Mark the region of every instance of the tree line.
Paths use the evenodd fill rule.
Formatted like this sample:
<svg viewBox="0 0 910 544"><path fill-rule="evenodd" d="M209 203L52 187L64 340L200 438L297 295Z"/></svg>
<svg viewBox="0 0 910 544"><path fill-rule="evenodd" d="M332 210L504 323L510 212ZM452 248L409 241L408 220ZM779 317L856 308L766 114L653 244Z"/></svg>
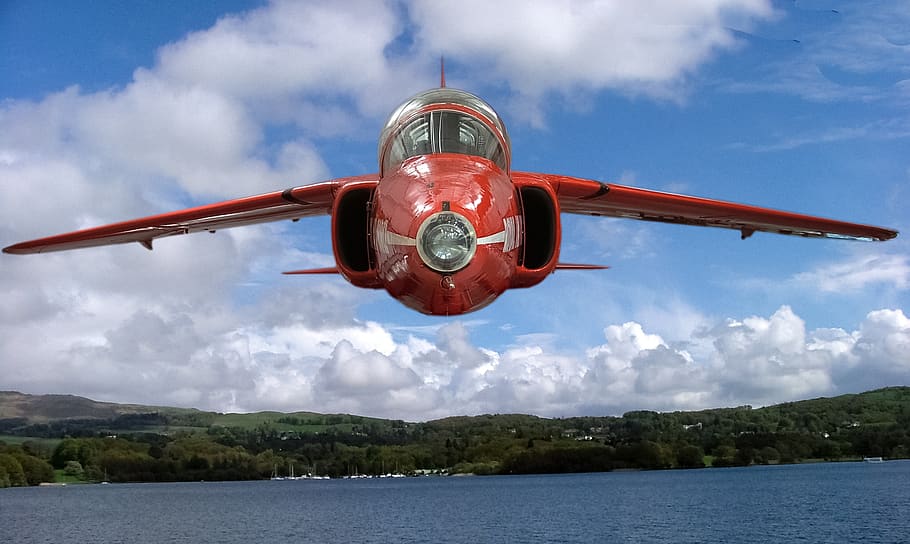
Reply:
<svg viewBox="0 0 910 544"><path fill-rule="evenodd" d="M165 481L262 479L277 474L316 474L336 477L348 475L444 471L450 473L507 474L578 472L630 469L694 468L801 462L807 460L841 460L867 457L910 458L910 387L895 387L860 394L782 404L759 409L747 407L668 413L635 410L620 417L585 417L552 419L512 414L449 418L421 423L338 416L249 415L249 425L174 426L166 414L132 414L128 420L96 422L81 421L67 431L54 422L41 429L61 440L50 452L25 444L0 448L0 485L32 485L53 475L53 470L90 481ZM230 420L243 423L244 417ZM213 418L194 416L212 422Z"/></svg>

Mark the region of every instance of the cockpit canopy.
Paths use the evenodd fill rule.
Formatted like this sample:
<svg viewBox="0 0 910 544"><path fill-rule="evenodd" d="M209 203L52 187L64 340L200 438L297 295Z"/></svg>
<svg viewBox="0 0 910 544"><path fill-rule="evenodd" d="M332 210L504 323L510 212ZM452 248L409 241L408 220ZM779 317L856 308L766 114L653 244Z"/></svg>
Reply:
<svg viewBox="0 0 910 544"><path fill-rule="evenodd" d="M502 121L493 109L478 97L466 92L449 88L441 88L427 91L414 96L397 108L388 121L380 137L379 158L382 175L393 170L406 159L413 156L437 153L455 153L484 157L506 171L509 167L510 142Z"/></svg>

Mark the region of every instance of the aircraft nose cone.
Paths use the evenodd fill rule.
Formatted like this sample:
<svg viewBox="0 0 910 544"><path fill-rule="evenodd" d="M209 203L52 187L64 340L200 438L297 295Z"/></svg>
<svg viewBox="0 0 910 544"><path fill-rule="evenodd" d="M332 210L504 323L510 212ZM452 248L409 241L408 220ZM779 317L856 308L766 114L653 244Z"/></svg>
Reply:
<svg viewBox="0 0 910 544"><path fill-rule="evenodd" d="M417 232L417 247L420 258L429 267L439 272L448 273L456 271L467 266L476 251L477 239L474 227L465 217L457 213L449 211L443 211L432 215L423 221Z"/></svg>

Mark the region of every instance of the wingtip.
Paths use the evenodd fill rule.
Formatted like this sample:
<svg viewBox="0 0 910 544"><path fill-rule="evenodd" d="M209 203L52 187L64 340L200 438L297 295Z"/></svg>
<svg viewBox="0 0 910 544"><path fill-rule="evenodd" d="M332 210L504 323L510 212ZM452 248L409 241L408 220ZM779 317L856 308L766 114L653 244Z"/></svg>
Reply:
<svg viewBox="0 0 910 544"><path fill-rule="evenodd" d="M897 238L899 234L899 231L890 229L885 229L873 227L878 232L865 236L847 237L850 238L866 241L881 242L885 242ZM837 236L833 237L837 239Z"/></svg>
<svg viewBox="0 0 910 544"><path fill-rule="evenodd" d="M287 271L282 272L283 275L306 275L329 274L336 274L340 273L337 267L327 267L325 268L320 268L299 270Z"/></svg>
<svg viewBox="0 0 910 544"><path fill-rule="evenodd" d="M29 251L28 248L23 246L23 244L13 244L15 245L8 246L2 249L2 252L6 254L17 255L27 254L29 253L33 253L36 251Z"/></svg>

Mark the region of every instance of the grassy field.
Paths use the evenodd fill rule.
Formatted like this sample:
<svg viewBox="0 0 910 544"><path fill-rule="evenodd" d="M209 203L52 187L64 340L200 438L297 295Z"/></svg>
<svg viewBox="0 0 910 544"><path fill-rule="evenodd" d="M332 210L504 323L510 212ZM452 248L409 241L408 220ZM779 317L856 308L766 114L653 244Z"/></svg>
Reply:
<svg viewBox="0 0 910 544"><path fill-rule="evenodd" d="M34 440L29 437L25 437L6 435L0 435L0 442L4 442L5 444L14 445L19 445L27 441Z"/></svg>
<svg viewBox="0 0 910 544"><path fill-rule="evenodd" d="M63 469L57 469L59 470L54 470L55 480L56 483L77 484L81 484L92 483L90 481L70 475L65 474Z"/></svg>
<svg viewBox="0 0 910 544"><path fill-rule="evenodd" d="M108 435L115 436L119 436L142 433L149 433L167 435L172 435L181 432L193 433L206 431L209 427L198 427L174 425L150 425L141 427L126 429L120 429L112 428L104 429L102 432Z"/></svg>
<svg viewBox="0 0 910 544"><path fill-rule="evenodd" d="M373 422L377 422L388 425L386 421L377 419L345 415L325 415L306 412L289 413L269 412L263 412L240 414L234 413L218 414L213 421L213 426L234 427L249 429L265 426L280 431L311 433L323 432L332 429L347 433L351 432L355 426L367 425Z"/></svg>
<svg viewBox="0 0 910 544"><path fill-rule="evenodd" d="M26 442L32 442L39 449L43 451L53 451L62 439L54 439L5 435L0 435L0 442L10 445L20 445Z"/></svg>

